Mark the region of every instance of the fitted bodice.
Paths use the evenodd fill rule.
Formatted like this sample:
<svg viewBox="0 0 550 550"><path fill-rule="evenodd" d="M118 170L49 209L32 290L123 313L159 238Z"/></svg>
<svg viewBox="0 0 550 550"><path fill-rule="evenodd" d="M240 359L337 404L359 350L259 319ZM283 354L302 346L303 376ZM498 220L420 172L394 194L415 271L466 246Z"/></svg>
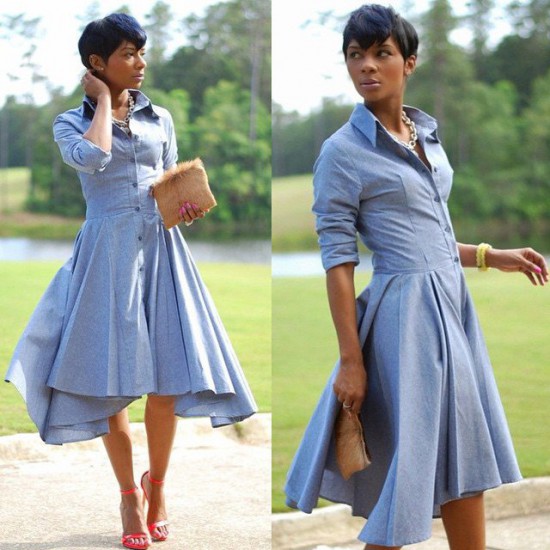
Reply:
<svg viewBox="0 0 550 550"><path fill-rule="evenodd" d="M315 166L315 200L313 208L316 218L324 267L328 269L342 263L359 261L356 242L357 233L373 254L374 272L413 272L426 271L459 262L456 243L447 206L452 183L452 170L437 137L434 120L415 109L408 112L417 124L419 139L431 166L431 170L413 153L394 141L364 105L358 105L347 124L325 142Z"/></svg>
<svg viewBox="0 0 550 550"><path fill-rule="evenodd" d="M54 135L65 161L77 170L87 207L86 218L91 219L133 212L158 212L155 201L150 194L150 186L164 171L177 161L177 151L171 117L165 109L152 105L143 94L136 93L136 106L130 122L131 136L113 124L112 147L110 152L103 151L97 146L82 137L91 125L94 106L86 97L82 107L68 111L57 117L54 123Z"/></svg>

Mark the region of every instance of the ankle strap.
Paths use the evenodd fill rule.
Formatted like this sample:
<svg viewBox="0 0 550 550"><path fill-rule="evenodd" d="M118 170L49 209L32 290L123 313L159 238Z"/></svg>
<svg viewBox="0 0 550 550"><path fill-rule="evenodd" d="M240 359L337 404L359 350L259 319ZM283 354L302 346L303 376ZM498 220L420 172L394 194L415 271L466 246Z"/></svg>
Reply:
<svg viewBox="0 0 550 550"><path fill-rule="evenodd" d="M153 478L152 478L150 474L148 474L148 478L151 483L156 484L163 484L164 482L164 480L157 480Z"/></svg>
<svg viewBox="0 0 550 550"><path fill-rule="evenodd" d="M126 495L136 493L134 492L138 491L138 487L137 486L133 488L128 490L122 490L120 491L122 495Z"/></svg>

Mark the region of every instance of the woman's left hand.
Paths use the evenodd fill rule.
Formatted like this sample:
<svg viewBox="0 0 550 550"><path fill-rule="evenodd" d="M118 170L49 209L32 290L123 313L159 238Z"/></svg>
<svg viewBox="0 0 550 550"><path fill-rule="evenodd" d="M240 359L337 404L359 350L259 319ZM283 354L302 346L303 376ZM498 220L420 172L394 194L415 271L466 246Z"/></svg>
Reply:
<svg viewBox="0 0 550 550"><path fill-rule="evenodd" d="M533 285L543 285L549 281L549 276L548 267L543 256L531 248L523 248L519 249L489 249L486 253L486 262L488 266L498 269L504 272L521 272L526 275Z"/></svg>
<svg viewBox="0 0 550 550"><path fill-rule="evenodd" d="M179 211L182 220L187 224L185 225L190 225L195 219L204 217L205 213L198 205L189 202L185 202L182 206Z"/></svg>

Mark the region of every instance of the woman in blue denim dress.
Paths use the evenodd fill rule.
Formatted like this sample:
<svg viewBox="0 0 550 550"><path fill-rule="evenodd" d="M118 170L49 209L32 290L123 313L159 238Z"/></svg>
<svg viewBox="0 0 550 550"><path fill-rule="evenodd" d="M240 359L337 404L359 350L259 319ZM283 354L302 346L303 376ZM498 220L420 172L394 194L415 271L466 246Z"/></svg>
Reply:
<svg viewBox="0 0 550 550"><path fill-rule="evenodd" d="M400 547L430 538L432 518L442 516L452 550L485 550L483 491L521 478L485 344L464 279L463 266L523 272L534 285L548 282L548 270L543 257L532 249L497 250L484 243L478 246L456 243L447 206L453 173L438 137L436 120L416 109L402 105L406 81L415 69L418 39L414 28L390 8L366 4L351 14L344 32L343 50L349 74L364 103L357 105L349 121L324 143L314 169L314 214L327 281L328 298L339 344L340 358L313 414L288 474L286 492L289 505L310 513L319 496L351 505L353 514L369 518L359 537L368 549ZM342 407L360 414L373 464L345 480L336 463L333 433L335 418ZM373 254L373 278L356 301L353 276L358 260L357 233Z"/></svg>
<svg viewBox="0 0 550 550"><path fill-rule="evenodd" d="M86 202L86 219L76 239L73 257L60 269L43 296L17 346L6 377L23 395L30 415L45 443L60 444L102 436L122 494L121 510L123 526L122 544L129 548L146 549L152 540L164 541L168 534L163 488L178 416L209 416L214 427L244 420L256 411L256 405L219 316L178 228L165 229L149 188L164 171L178 162L173 120L167 110L152 104L140 90L146 67L144 52L146 34L134 18L119 13L88 24L79 40L79 51L87 71L82 80L85 96L81 106L59 115L54 122L54 136L65 162L77 170ZM147 395L145 418L151 468L141 478L141 486L149 503L146 519L134 478L130 430L126 406L143 395ZM187 225L205 214L195 205L186 203L180 213Z"/></svg>

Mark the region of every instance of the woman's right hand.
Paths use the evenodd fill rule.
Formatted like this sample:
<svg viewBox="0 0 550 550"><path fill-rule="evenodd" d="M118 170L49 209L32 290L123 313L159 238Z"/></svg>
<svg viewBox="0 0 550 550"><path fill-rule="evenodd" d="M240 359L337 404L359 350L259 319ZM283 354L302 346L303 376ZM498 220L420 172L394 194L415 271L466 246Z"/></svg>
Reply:
<svg viewBox="0 0 550 550"><path fill-rule="evenodd" d="M197 204L191 203L187 201L181 207L179 211L181 218L186 224L186 225L190 225L195 219L204 217L206 212L201 209Z"/></svg>
<svg viewBox="0 0 550 550"><path fill-rule="evenodd" d="M108 94L110 97L110 92L109 88L105 82L95 76L92 69L88 69L82 78L81 81L85 94L89 97L94 101L97 102L98 98L103 94Z"/></svg>
<svg viewBox="0 0 550 550"><path fill-rule="evenodd" d="M351 361L341 360L340 365L333 387L335 393L337 398L343 405L345 409L350 410L358 414L360 411L367 392L367 374L361 357Z"/></svg>

